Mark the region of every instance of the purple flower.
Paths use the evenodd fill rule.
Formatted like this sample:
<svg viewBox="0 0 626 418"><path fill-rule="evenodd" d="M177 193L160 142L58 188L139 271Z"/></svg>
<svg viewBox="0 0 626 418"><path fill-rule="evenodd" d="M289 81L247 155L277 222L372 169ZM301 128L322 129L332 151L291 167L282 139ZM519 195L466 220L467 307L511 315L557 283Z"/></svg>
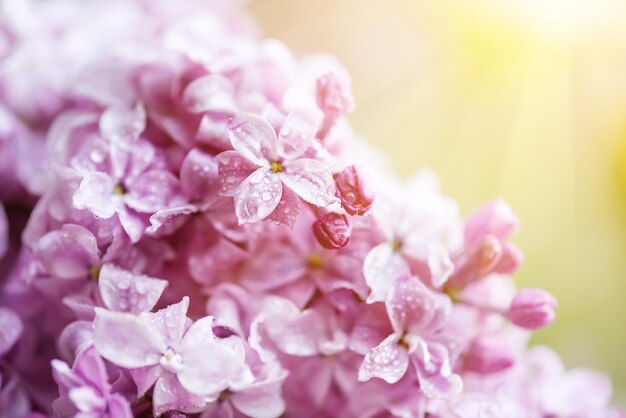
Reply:
<svg viewBox="0 0 626 418"><path fill-rule="evenodd" d="M60 388L60 396L53 404L53 409L56 415L60 417L103 418L132 418L133 416L128 400L120 394L113 393L104 362L92 348L83 352L76 360L71 368L64 362L57 360L52 360L53 375Z"/></svg>
<svg viewBox="0 0 626 418"><path fill-rule="evenodd" d="M222 185L222 195L235 195L235 210L240 223L257 222L270 216L279 206L282 198L284 203L280 208L286 216L295 208L285 200L285 187L307 202L314 205L324 207L336 201L333 178L329 169L323 164L313 159L301 157L312 144L313 134L313 126L297 114L288 114L277 136L272 126L261 117L251 114L239 114L228 122L228 132L234 151L228 151L218 155Z"/></svg>
<svg viewBox="0 0 626 418"><path fill-rule="evenodd" d="M245 362L245 354L241 342L236 339L219 340L213 334L214 317L205 317L188 326L186 314L190 300L186 297L180 302L154 313L144 313L138 317L132 314L113 312L97 308L94 324L94 342L96 350L105 358L119 366L132 369L132 374L141 395L154 385L153 404L155 415L159 415L167 410L197 408L216 398L224 389L246 384L254 379Z"/></svg>

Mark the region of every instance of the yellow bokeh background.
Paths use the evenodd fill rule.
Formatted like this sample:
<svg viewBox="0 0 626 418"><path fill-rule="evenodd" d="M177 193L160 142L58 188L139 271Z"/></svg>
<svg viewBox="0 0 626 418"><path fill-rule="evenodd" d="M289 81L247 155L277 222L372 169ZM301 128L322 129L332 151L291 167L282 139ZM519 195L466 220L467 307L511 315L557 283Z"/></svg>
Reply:
<svg viewBox="0 0 626 418"><path fill-rule="evenodd" d="M522 228L515 240L524 251L526 262L516 277L521 287L542 286L558 297L558 321L535 335L532 342L553 345L570 367L584 366L605 369L614 380L617 404L626 405L626 225L626 3L622 0L354 0L259 0L248 3L252 15L261 22L265 35L278 38L300 53L326 52L337 56L351 74L357 107L350 119L356 130L390 156L398 174L406 176L427 165L439 174L444 192L458 200L463 214L495 196L505 198L522 220Z"/></svg>

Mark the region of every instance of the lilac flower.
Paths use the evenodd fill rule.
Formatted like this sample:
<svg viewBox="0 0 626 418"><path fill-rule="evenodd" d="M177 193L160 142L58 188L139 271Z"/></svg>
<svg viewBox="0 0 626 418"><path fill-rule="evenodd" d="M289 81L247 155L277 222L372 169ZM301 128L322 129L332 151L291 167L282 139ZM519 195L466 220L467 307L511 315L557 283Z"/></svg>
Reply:
<svg viewBox="0 0 626 418"><path fill-rule="evenodd" d="M93 349L84 352L78 357L71 368L64 362L57 360L52 361L53 375L60 388L60 397L54 402L53 407L56 415L60 417L69 417L78 416L86 418L132 418L133 416L129 403L122 395L112 392L104 362Z"/></svg>
<svg viewBox="0 0 626 418"><path fill-rule="evenodd" d="M359 372L359 381L366 381L373 377L378 377L390 383L398 382L406 373L411 361L414 365L422 392L428 397L440 397L459 392L461 388L461 379L452 372L447 347L436 339L436 333L443 328L450 308L448 299L434 296L417 278L405 275L395 280L385 305L393 328L393 333L386 338L377 346L367 353Z"/></svg>
<svg viewBox="0 0 626 418"><path fill-rule="evenodd" d="M312 144L313 128L306 120L295 114L288 115L278 135L267 121L260 117L252 114L239 114L228 122L228 132L234 151L227 151L218 156L223 195L235 195L235 209L240 223L256 222L266 218L274 212L285 195L285 187L294 192L305 201L314 205L324 207L336 201L332 175L328 168L318 161L301 157ZM292 205L282 206L281 211L294 210Z"/></svg>
<svg viewBox="0 0 626 418"><path fill-rule="evenodd" d="M102 356L118 366L130 368L140 394L144 393L154 385L153 402L155 415L174 409L191 409L200 408L230 386L236 387L250 382L253 378L244 361L244 352L240 341L215 339L212 329L215 318L209 317L202 318L188 327L186 314L190 300L186 296L181 302L154 313L145 313L139 316L96 309L96 317L94 323L94 341L96 349ZM205 361L209 357L213 361Z"/></svg>
<svg viewBox="0 0 626 418"><path fill-rule="evenodd" d="M149 143L140 140L135 142L129 151L113 147L111 156L112 160L112 172L108 173L96 171L86 174L81 181L80 186L74 195L73 202L74 206L79 209L88 209L98 218L107 219L117 214L120 222L133 242L138 242L147 226L147 217L164 208L180 205L184 200L180 194L178 181L170 172L152 164L155 151Z"/></svg>

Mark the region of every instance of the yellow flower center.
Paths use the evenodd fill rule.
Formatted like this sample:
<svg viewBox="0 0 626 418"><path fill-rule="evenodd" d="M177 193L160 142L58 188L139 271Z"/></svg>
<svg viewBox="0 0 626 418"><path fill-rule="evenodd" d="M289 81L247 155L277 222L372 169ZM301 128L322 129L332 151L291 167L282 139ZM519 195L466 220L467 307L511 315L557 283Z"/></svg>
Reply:
<svg viewBox="0 0 626 418"><path fill-rule="evenodd" d="M101 268L100 266L91 266L89 269L89 276L94 280L98 280L100 274Z"/></svg>
<svg viewBox="0 0 626 418"><path fill-rule="evenodd" d="M311 253L308 259L308 266L312 269L318 269L322 267L323 265L323 260L320 254L316 253Z"/></svg>
<svg viewBox="0 0 626 418"><path fill-rule="evenodd" d="M282 162L278 161L272 161L270 164L270 166L271 170L275 173L281 172L283 171L283 167Z"/></svg>
<svg viewBox="0 0 626 418"><path fill-rule="evenodd" d="M113 189L113 193L119 195L124 195L126 192L125 188L120 184L117 184Z"/></svg>

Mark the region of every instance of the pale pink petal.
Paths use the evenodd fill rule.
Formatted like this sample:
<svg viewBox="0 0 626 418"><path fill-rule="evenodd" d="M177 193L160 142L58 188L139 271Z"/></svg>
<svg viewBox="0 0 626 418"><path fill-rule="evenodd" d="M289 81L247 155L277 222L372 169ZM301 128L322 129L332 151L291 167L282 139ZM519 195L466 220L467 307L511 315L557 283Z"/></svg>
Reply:
<svg viewBox="0 0 626 418"><path fill-rule="evenodd" d="M218 163L214 157L197 149L193 149L187 155L183 161L180 170L180 181L182 190L191 201L196 202L203 202L215 197L220 189L220 180Z"/></svg>
<svg viewBox="0 0 626 418"><path fill-rule="evenodd" d="M148 320L156 331L164 340L168 347L177 347L181 340L185 329L187 319L186 315L189 307L189 297L185 296L180 302L171 305L154 313L146 312L141 314L141 317Z"/></svg>
<svg viewBox="0 0 626 418"><path fill-rule="evenodd" d="M113 216L122 202L122 196L114 194L116 183L111 177L104 173L100 172L90 172L82 180L78 189L73 196L73 204L76 209L87 209L93 213L96 217L107 219Z"/></svg>
<svg viewBox="0 0 626 418"><path fill-rule="evenodd" d="M247 390L233 394L231 398L231 402L238 411L247 416L255 418L272 418L281 416L285 410L285 404L281 392L282 380L275 380L255 385Z"/></svg>
<svg viewBox="0 0 626 418"><path fill-rule="evenodd" d="M409 362L409 355L407 349L402 346L398 343L398 335L392 334L366 355L360 368L358 376L358 381L367 381L374 377L380 378L389 383L395 383L403 377L407 370Z"/></svg>
<svg viewBox="0 0 626 418"><path fill-rule="evenodd" d="M359 311L349 339L349 348L355 352L364 355L375 347L393 331L392 327L388 318L384 305L380 303L363 305Z"/></svg>
<svg viewBox="0 0 626 418"><path fill-rule="evenodd" d="M193 113L209 112L229 113L231 114L236 112L237 106L233 99L235 95L232 82L227 78L218 74L210 74L198 78L194 80L186 87L182 97L183 103L188 110Z"/></svg>
<svg viewBox="0 0 626 418"><path fill-rule="evenodd" d="M295 113L290 113L285 119L278 135L278 152L281 157L287 160L292 160L301 156L311 145L316 128L312 123L300 115Z"/></svg>
<svg viewBox="0 0 626 418"><path fill-rule="evenodd" d="M228 122L227 129L230 140L233 148L249 161L259 166L266 165L268 161L274 161L278 160L277 147L277 140L275 131L269 123L261 117L250 113L243 113L235 116Z"/></svg>
<svg viewBox="0 0 626 418"><path fill-rule="evenodd" d="M10 350L19 338L23 329L23 325L18 315L8 308L0 307L0 357Z"/></svg>
<svg viewBox="0 0 626 418"><path fill-rule="evenodd" d="M186 203L180 193L180 186L178 180L172 173L161 170L151 170L141 174L133 179L127 186L129 191L124 195L124 202L130 207L138 212L151 214L161 209L169 207L181 205Z"/></svg>
<svg viewBox="0 0 626 418"><path fill-rule="evenodd" d="M83 386L75 388L69 390L68 396L80 412L94 412L100 410L104 410L106 407L106 400L97 393L94 388L87 386Z"/></svg>
<svg viewBox="0 0 626 418"><path fill-rule="evenodd" d="M184 389L181 385L176 375L169 373L164 373L157 381L154 387L154 391L152 396L153 410L154 417L159 417L165 412L173 410L180 411L199 412L211 399L206 397L193 394Z"/></svg>
<svg viewBox="0 0 626 418"><path fill-rule="evenodd" d="M60 357L71 365L77 357L85 350L93 345L93 327L91 321L75 321L65 327L58 338L57 347Z"/></svg>
<svg viewBox="0 0 626 418"><path fill-rule="evenodd" d="M257 166L251 163L240 155L237 151L226 151L217 155L215 158L218 164L219 177L221 186L220 187L220 194L223 196L234 196L240 184L251 174L257 169Z"/></svg>
<svg viewBox="0 0 626 418"><path fill-rule="evenodd" d="M406 274L410 274L409 266L401 254L393 249L392 245L388 243L382 243L370 250L365 258L363 266L363 273L367 284L371 292L367 300L368 303L386 300L394 280L399 277Z"/></svg>
<svg viewBox="0 0 626 418"><path fill-rule="evenodd" d="M137 243L141 238L148 225L148 215L141 215L128 207L122 205L118 210L118 217L121 225L133 243Z"/></svg>
<svg viewBox="0 0 626 418"><path fill-rule="evenodd" d="M143 318L127 313L112 312L96 307L96 316L94 322L94 344L100 355L118 366L133 368L157 364L167 348L167 344L157 333L150 323Z"/></svg>
<svg viewBox="0 0 626 418"><path fill-rule="evenodd" d="M109 416L112 418L133 418L132 410L128 401L122 396L118 394L114 394L109 397L108 402L108 406Z"/></svg>
<svg viewBox="0 0 626 418"><path fill-rule="evenodd" d="M80 225L70 224L64 224L61 230L49 232L40 239L35 250L36 257L40 260L47 272L51 276L65 279L84 278L88 276L90 267L99 265L99 250L95 236L88 230Z"/></svg>
<svg viewBox="0 0 626 418"><path fill-rule="evenodd" d="M100 272L98 283L100 294L104 303L109 309L122 312L128 312L136 314L146 311L150 311L156 304L166 286L168 285L168 281L153 278L143 275L137 275L125 270L119 268L111 264L105 264L102 268Z"/></svg>
<svg viewBox="0 0 626 418"><path fill-rule="evenodd" d="M453 396L461 392L463 384L461 378L452 371L447 349L442 344L427 344L422 340L417 344L417 348L412 357L419 381L421 391L426 397L437 399L445 398Z"/></svg>
<svg viewBox="0 0 626 418"><path fill-rule="evenodd" d="M266 219L282 224L284 224L292 228L295 224L299 210L300 200L296 194L290 188L283 188L281 199L276 208Z"/></svg>
<svg viewBox="0 0 626 418"><path fill-rule="evenodd" d="M77 376L81 377L83 381L89 383L89 385L98 389L103 392L108 392L110 388L109 386L107 373L103 359L99 356L93 348L80 353L73 366L73 371Z"/></svg>
<svg viewBox="0 0 626 418"><path fill-rule="evenodd" d="M243 374L252 377L245 363L245 359L240 351L231 349L228 345L217 343L212 331L214 322L214 317L205 317L195 322L187 332L181 344L181 353L184 365L182 370L178 374L179 381L184 388L190 392L199 395L217 395L223 390L230 386L231 382L239 382Z"/></svg>
<svg viewBox="0 0 626 418"><path fill-rule="evenodd" d="M434 242L428 246L428 257L427 262L431 277L431 285L437 288L441 287L448 279L454 270L454 265L450 257L448 249L440 243Z"/></svg>
<svg viewBox="0 0 626 418"><path fill-rule="evenodd" d="M315 311L309 310L302 312L289 300L277 297L269 297L265 302L263 309L264 315L263 322L263 326L267 334L280 350L287 354L298 356L307 356L314 355L319 353L318 341L323 331L323 324L321 318Z"/></svg>
<svg viewBox="0 0 626 418"><path fill-rule="evenodd" d="M99 121L99 127L102 137L123 148L130 147L138 139L140 134L145 130L146 124L146 112L142 104L137 104L134 108L118 107L110 107L103 112Z"/></svg>
<svg viewBox="0 0 626 418"><path fill-rule="evenodd" d="M406 333L415 334L419 332L423 327L429 324L433 317L435 312L435 301L429 290L417 278L407 274L401 276L395 280L390 290L386 304L388 314L394 329L402 334Z"/></svg>
<svg viewBox="0 0 626 418"><path fill-rule="evenodd" d="M257 222L266 218L275 210L282 196L283 187L279 177L268 168L260 168L249 176L239 187L235 196L235 206L236 214L240 224Z"/></svg>
<svg viewBox="0 0 626 418"><path fill-rule="evenodd" d="M318 161L306 158L302 158L288 163L284 163L284 171L279 174L281 180L302 199L316 206L325 207L337 201L335 194L335 184L331 172L325 165Z"/></svg>
<svg viewBox="0 0 626 418"><path fill-rule="evenodd" d="M164 373L160 365L154 365L152 366L147 366L138 368L134 368L129 370L131 376L137 388L137 395L140 397L144 395L155 383L158 378Z"/></svg>
<svg viewBox="0 0 626 418"><path fill-rule="evenodd" d="M307 271L307 267L306 262L303 258L293 247L285 245L268 245L255 253L254 257L250 257L242 269L240 275L242 284L246 287L253 290L261 291L275 288L294 281L304 276Z"/></svg>
<svg viewBox="0 0 626 418"><path fill-rule="evenodd" d="M147 227L145 231L146 235L160 237L170 235L183 225L190 215L197 212L198 208L194 205L188 204L171 208L161 209L150 216L150 226Z"/></svg>

